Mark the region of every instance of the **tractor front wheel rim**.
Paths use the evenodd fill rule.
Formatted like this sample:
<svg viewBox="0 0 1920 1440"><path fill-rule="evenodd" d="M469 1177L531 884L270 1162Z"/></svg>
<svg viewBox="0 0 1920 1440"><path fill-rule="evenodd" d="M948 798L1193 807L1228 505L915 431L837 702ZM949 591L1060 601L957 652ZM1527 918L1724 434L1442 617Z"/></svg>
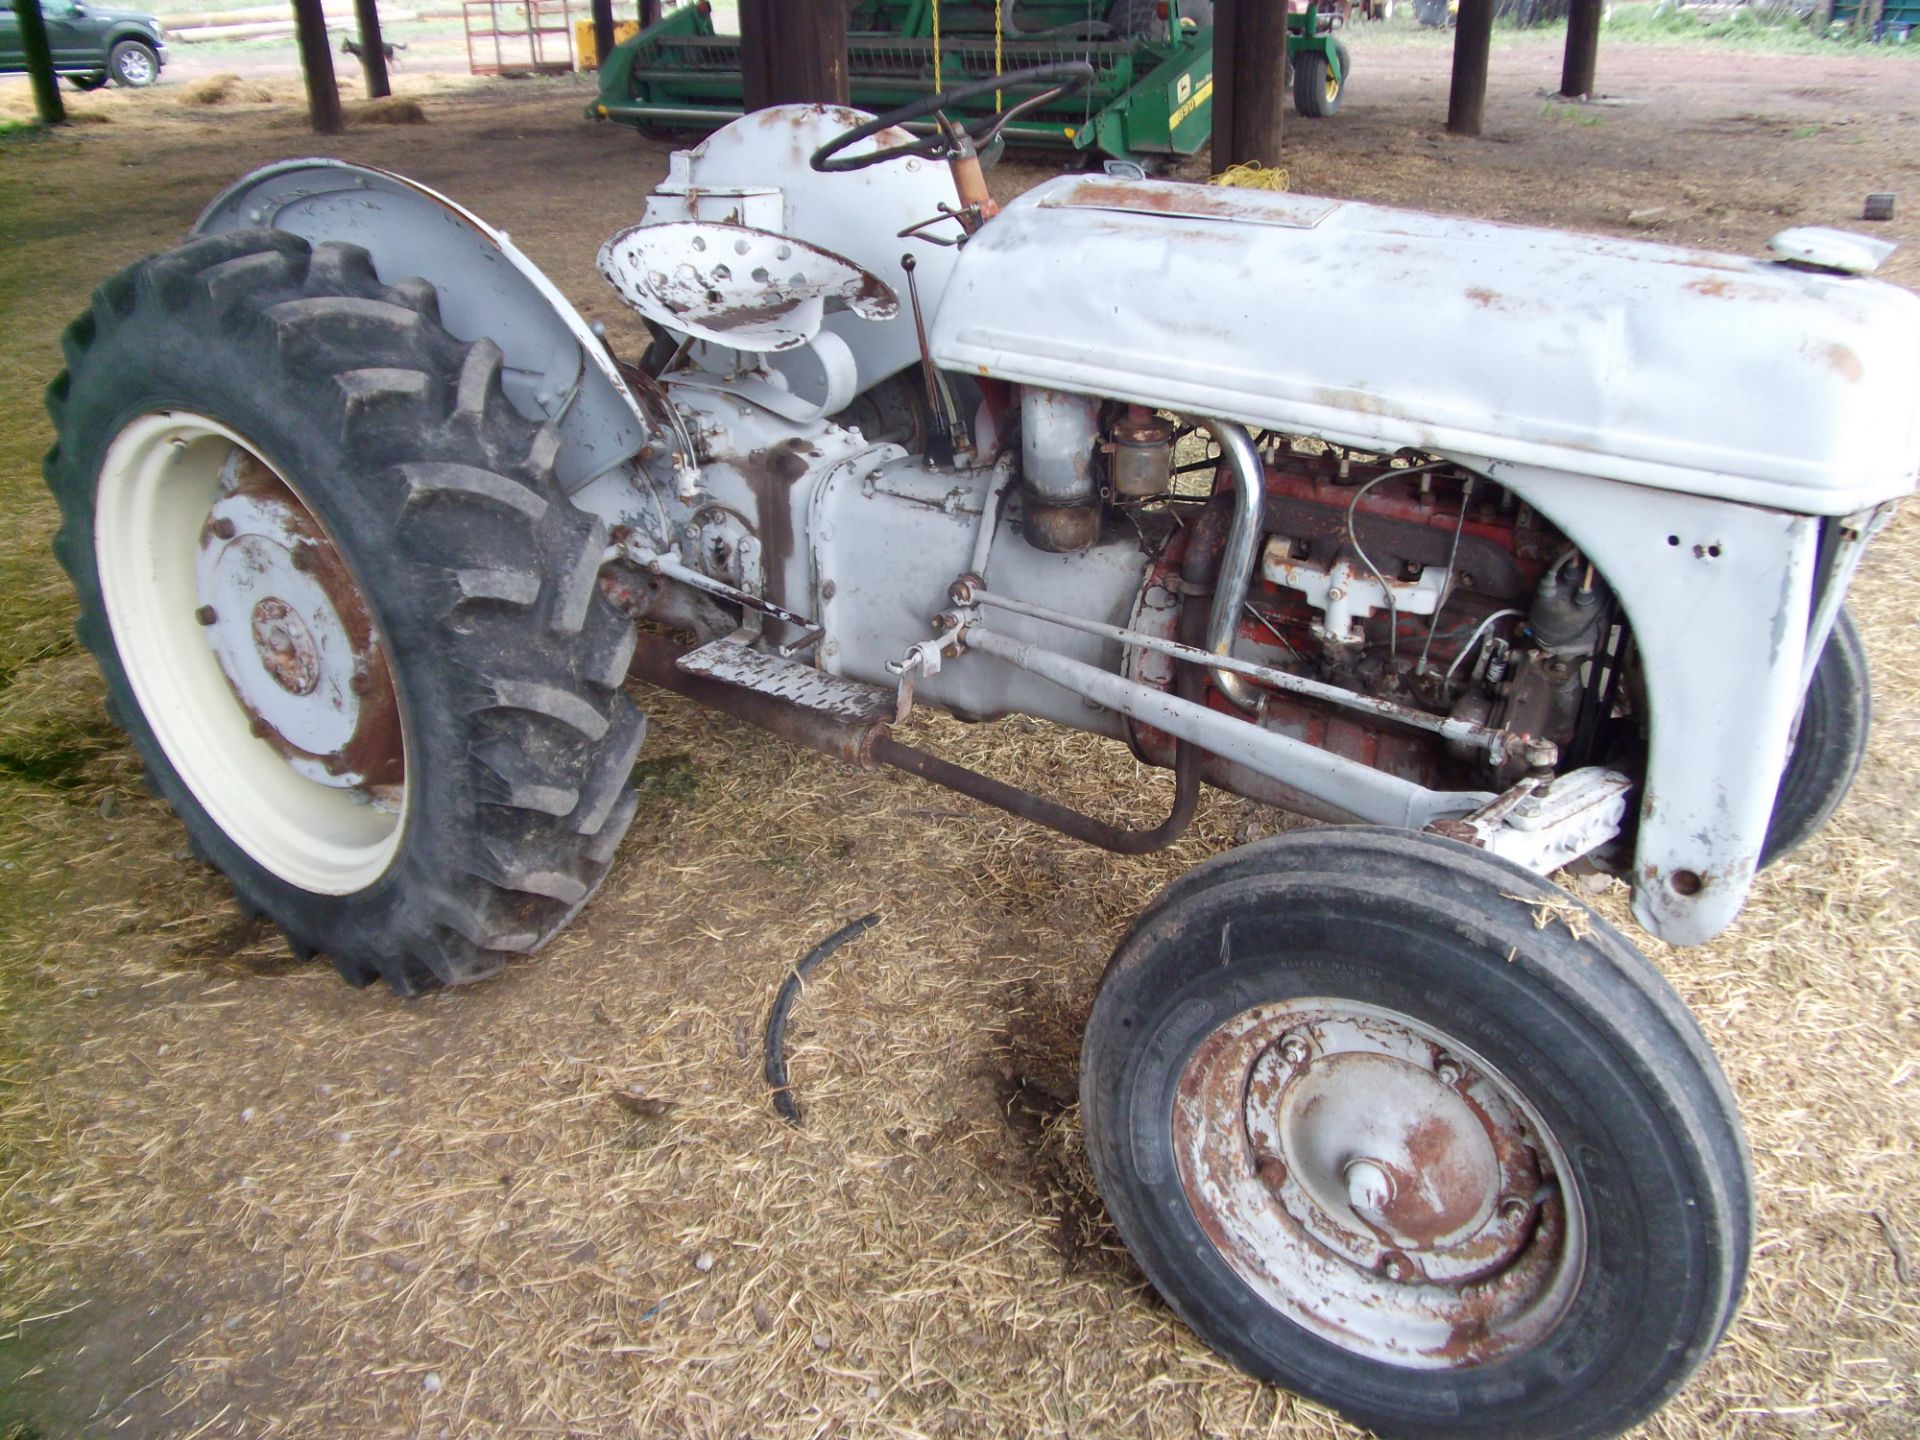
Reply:
<svg viewBox="0 0 1920 1440"><path fill-rule="evenodd" d="M1503 1358L1535 1345L1563 1319L1578 1287L1586 1256L1584 1215L1561 1147L1530 1102L1496 1069L1456 1040L1409 1015L1353 1000L1310 998L1259 1005L1228 1020L1201 1043L1181 1071L1174 1103L1173 1142L1183 1188L1198 1221L1224 1261L1280 1314L1350 1353L1410 1369L1461 1369Z"/></svg>

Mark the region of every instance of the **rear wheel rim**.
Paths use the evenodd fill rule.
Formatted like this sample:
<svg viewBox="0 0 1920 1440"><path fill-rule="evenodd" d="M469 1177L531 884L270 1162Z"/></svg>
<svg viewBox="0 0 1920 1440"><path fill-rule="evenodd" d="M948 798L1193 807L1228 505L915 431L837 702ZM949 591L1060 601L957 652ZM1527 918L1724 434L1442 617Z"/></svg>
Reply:
<svg viewBox="0 0 1920 1440"><path fill-rule="evenodd" d="M342 896L364 889L386 871L400 847L407 813L406 724L385 658L389 652L357 580L298 491L248 440L215 419L179 410L140 416L118 432L102 462L96 495L95 550L103 602L117 652L134 697L173 770L223 834L273 875L310 893Z"/></svg>
<svg viewBox="0 0 1920 1440"><path fill-rule="evenodd" d="M1279 1314L1351 1354L1409 1369L1456 1370L1508 1357L1536 1345L1565 1318L1587 1259L1584 1214L1563 1151L1532 1105L1502 1074L1457 1040L1404 1013L1356 1001L1317 997L1261 1005L1237 1015L1207 1036L1180 1071L1173 1108L1173 1147L1183 1189L1200 1226L1226 1264Z"/></svg>

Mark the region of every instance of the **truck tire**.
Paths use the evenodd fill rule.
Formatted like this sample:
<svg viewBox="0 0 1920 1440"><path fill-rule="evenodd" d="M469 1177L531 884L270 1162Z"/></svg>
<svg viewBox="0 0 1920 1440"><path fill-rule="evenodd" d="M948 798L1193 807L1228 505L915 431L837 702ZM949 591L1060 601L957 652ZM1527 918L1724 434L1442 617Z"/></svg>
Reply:
<svg viewBox="0 0 1920 1440"><path fill-rule="evenodd" d="M622 689L635 634L597 585L606 527L569 504L552 473L556 434L514 412L500 387L501 352L491 341L458 342L439 325L434 289L421 280L380 281L365 250L266 229L215 234L135 265L104 285L62 339L68 367L47 391L58 439L43 467L64 519L54 546L78 593L77 631L102 668L111 716L129 733L157 793L179 814L199 855L229 876L242 907L276 921L297 954L323 953L356 986L381 977L402 994L481 979L557 934L599 885L636 806L628 779L645 723Z"/></svg>
<svg viewBox="0 0 1920 1440"><path fill-rule="evenodd" d="M1762 868L1785 856L1823 828L1851 789L1864 757L1871 721L1870 677L1864 647L1851 616L1843 607L1836 617L1826 645L1812 675L1792 753L1782 775L1760 861Z"/></svg>
<svg viewBox="0 0 1920 1440"><path fill-rule="evenodd" d="M143 41L129 39L115 43L108 55L108 72L115 84L130 88L145 88L152 85L159 76L160 68L157 52Z"/></svg>
<svg viewBox="0 0 1920 1440"><path fill-rule="evenodd" d="M1598 1440L1642 1420L1683 1385L1724 1333L1743 1287L1752 1227L1751 1178L1736 1106L1702 1035L1671 988L1625 938L1563 891L1512 864L1439 838L1362 827L1291 832L1219 857L1174 883L1122 940L1100 985L1082 1047L1082 1119L1098 1187L1127 1246L1168 1304L1209 1344L1252 1374L1329 1405L1385 1437Z"/></svg>

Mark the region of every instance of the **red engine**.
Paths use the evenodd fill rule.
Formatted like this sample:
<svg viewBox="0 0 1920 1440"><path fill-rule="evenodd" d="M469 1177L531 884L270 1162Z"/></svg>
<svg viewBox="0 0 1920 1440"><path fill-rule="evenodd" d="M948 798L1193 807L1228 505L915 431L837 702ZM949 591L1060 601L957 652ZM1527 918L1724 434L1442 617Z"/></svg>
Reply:
<svg viewBox="0 0 1920 1440"><path fill-rule="evenodd" d="M1593 663L1621 643L1606 589L1561 533L1507 490L1450 465L1363 462L1324 447L1308 451L1282 439L1265 448L1263 535L1256 575L1241 616L1237 655L1424 714L1457 717L1511 733L1551 740L1562 754L1593 746L1616 666ZM1505 788L1526 766L1395 721L1256 683L1258 715L1232 703L1209 674L1195 699L1375 767L1436 788ZM1199 644L1194 621L1208 602L1201 592L1218 568L1231 516L1224 478L1210 500L1180 506L1186 520L1151 567L1133 616L1136 627ZM1133 677L1164 688L1175 684L1174 662L1136 650L1128 662ZM1171 737L1136 724L1132 740L1143 758L1164 766L1172 761ZM1234 773L1229 787L1298 808L1302 799L1250 774Z"/></svg>

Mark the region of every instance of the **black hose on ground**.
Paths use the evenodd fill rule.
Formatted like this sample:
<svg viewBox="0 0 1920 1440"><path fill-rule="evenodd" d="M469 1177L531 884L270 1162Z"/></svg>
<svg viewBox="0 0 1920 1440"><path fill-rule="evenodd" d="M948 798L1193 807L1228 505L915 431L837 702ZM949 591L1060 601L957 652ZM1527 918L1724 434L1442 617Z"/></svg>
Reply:
<svg viewBox="0 0 1920 1440"><path fill-rule="evenodd" d="M791 1093L784 1052L784 1029L790 1010L806 977L823 962L843 946L879 923L880 917L876 912L850 922L816 946L791 969L776 996L765 1032L765 1076L771 1088L773 1106L780 1115L796 1126L801 1124L801 1112Z"/></svg>

